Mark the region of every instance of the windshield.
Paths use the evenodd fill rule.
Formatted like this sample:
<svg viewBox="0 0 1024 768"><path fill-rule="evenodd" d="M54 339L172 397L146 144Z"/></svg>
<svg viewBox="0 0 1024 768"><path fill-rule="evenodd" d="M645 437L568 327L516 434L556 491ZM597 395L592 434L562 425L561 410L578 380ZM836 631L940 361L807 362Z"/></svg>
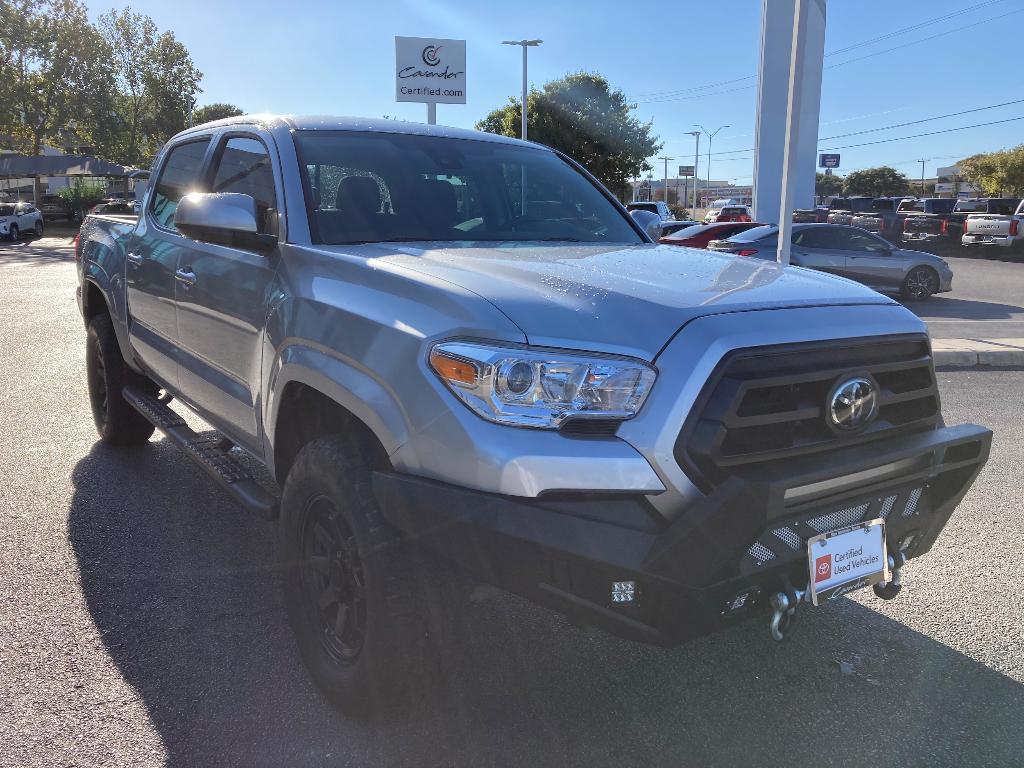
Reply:
<svg viewBox="0 0 1024 768"><path fill-rule="evenodd" d="M645 241L602 191L553 152L501 143L404 134L300 131L295 133L314 242L326 244L409 241L470 242L553 241L636 244Z"/></svg>

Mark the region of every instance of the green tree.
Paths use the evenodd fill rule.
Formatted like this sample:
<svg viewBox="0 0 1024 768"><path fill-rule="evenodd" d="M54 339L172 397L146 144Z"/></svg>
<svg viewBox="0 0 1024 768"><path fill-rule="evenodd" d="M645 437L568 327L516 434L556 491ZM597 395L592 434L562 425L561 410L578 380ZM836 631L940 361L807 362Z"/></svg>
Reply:
<svg viewBox="0 0 1024 768"><path fill-rule="evenodd" d="M529 139L562 151L579 162L613 191L622 192L630 180L651 168L649 161L663 146L651 132L651 123L642 121L632 115L635 106L630 104L622 91L612 89L605 77L598 74L579 72L545 84L540 90L532 89L528 96L528 131ZM505 106L493 111L476 124L477 129L512 137L520 137L522 107L520 99L511 98Z"/></svg>
<svg viewBox="0 0 1024 768"><path fill-rule="evenodd" d="M194 112L192 118L193 125L199 125L204 123L245 114L243 110L231 104L225 103L214 103L197 108Z"/></svg>
<svg viewBox="0 0 1024 768"><path fill-rule="evenodd" d="M818 171L815 181L815 194L820 197L826 197L840 195L843 189L843 178L833 175L827 175Z"/></svg>
<svg viewBox="0 0 1024 768"><path fill-rule="evenodd" d="M875 197L905 195L909 189L907 177L890 167L885 166L851 172L845 177L843 189L846 195L861 195Z"/></svg>
<svg viewBox="0 0 1024 768"><path fill-rule="evenodd" d="M1008 195L1021 196L1024 192L1024 144L1011 149L971 156L958 164L962 178L969 182L983 194L991 196Z"/></svg>
<svg viewBox="0 0 1024 768"><path fill-rule="evenodd" d="M23 150L33 155L40 154L44 141L68 126L72 119L82 117L84 109L94 95L110 84L101 67L104 46L87 19L85 7L74 0L0 0L0 128L20 142Z"/></svg>
<svg viewBox="0 0 1024 768"><path fill-rule="evenodd" d="M112 10L99 17L98 26L112 56L117 89L115 109L118 115L117 153L121 162L138 164L152 156L169 137L186 126L187 116L193 109L202 74L196 69L186 48L169 32L159 33L153 19L126 9L120 11Z"/></svg>

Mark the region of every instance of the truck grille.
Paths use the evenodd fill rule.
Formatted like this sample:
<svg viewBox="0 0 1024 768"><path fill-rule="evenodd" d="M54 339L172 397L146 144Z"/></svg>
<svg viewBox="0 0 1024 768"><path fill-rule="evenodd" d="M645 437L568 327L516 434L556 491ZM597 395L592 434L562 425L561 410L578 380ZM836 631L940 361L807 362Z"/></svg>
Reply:
<svg viewBox="0 0 1024 768"><path fill-rule="evenodd" d="M721 361L702 391L674 446L675 460L705 492L744 468L812 453L817 454L912 431L934 428L939 422L940 406L928 341L924 336L901 336L755 348L736 351ZM830 394L838 383L852 376L867 376L878 385L878 409L876 417L864 429L843 433L832 428L827 420Z"/></svg>

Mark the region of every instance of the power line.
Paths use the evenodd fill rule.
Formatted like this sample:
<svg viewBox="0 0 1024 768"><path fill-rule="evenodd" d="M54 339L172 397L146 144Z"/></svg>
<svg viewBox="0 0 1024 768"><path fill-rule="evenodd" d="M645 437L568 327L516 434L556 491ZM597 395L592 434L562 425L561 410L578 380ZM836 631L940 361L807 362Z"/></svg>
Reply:
<svg viewBox="0 0 1024 768"><path fill-rule="evenodd" d="M639 95L649 97L640 99L638 103L656 103L687 100L704 97L722 95L752 89L754 85L712 93L698 93L690 96L682 95L755 79L757 75L752 75L681 89L650 92ZM834 51L826 53L826 57L849 52L912 31L996 4L1006 0L990 0L912 26L893 31L884 35ZM1018 9L953 30L946 31L864 56L832 64L824 69L831 69L948 35L961 32L1022 11Z"/></svg>
<svg viewBox="0 0 1024 768"><path fill-rule="evenodd" d="M822 138L819 138L819 142L883 131L927 122L997 108L1024 103L1024 99L1021 99L992 105L980 107L942 115L880 127Z"/></svg>
<svg viewBox="0 0 1024 768"><path fill-rule="evenodd" d="M843 146L826 148L829 151L875 145L910 139L942 134L975 128L1007 123L1022 120L1024 120L1024 116L1019 116L1011 118L983 123L917 134L909 136L897 137L875 141Z"/></svg>

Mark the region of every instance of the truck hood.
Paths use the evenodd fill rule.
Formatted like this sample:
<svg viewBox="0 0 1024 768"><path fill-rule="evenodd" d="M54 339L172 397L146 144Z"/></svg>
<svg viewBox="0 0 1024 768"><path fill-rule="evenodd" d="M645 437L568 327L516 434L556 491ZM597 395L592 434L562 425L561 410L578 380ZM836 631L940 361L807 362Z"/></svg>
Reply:
<svg viewBox="0 0 1024 768"><path fill-rule="evenodd" d="M612 352L652 360L679 328L695 318L719 313L828 305L893 304L891 300L857 283L796 267L782 267L773 262L674 246L647 244L631 246L519 243L493 245L406 243L331 247L351 254L357 250L379 268L416 271L455 284L486 298L523 330L530 344Z"/></svg>

